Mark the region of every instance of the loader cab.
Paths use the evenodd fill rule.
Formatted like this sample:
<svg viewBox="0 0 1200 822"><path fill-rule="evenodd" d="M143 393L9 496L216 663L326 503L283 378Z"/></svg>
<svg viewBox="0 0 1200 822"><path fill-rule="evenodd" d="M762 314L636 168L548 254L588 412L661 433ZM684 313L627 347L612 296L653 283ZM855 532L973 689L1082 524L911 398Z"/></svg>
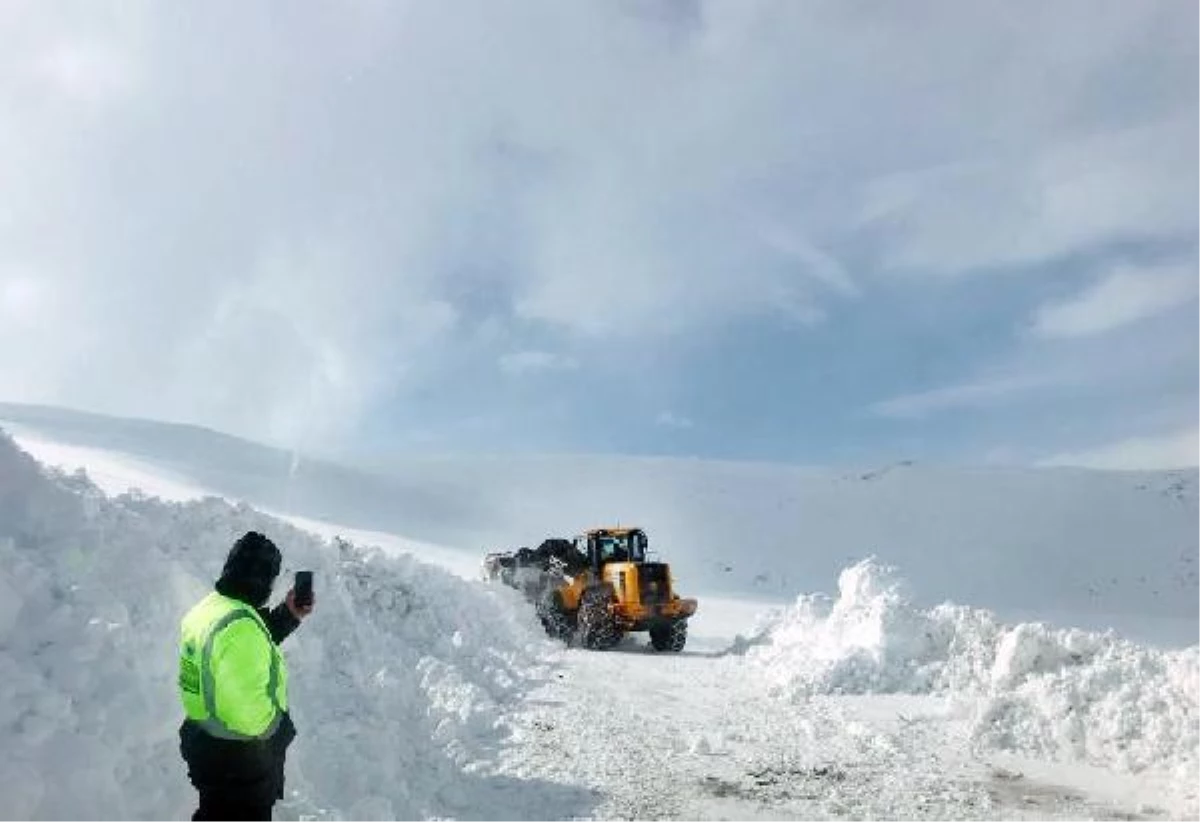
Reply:
<svg viewBox="0 0 1200 822"><path fill-rule="evenodd" d="M579 542L584 543L580 547L586 554L591 568L598 571L603 565L614 562L624 562L641 563L645 562L648 545L648 538L643 530L636 528L605 528L590 530L580 537Z"/></svg>

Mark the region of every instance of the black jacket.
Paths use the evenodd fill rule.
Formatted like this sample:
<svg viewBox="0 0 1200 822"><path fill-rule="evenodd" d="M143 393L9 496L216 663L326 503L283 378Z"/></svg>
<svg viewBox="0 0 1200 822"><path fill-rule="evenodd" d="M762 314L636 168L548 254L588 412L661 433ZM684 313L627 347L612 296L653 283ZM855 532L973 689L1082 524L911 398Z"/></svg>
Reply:
<svg viewBox="0 0 1200 822"><path fill-rule="evenodd" d="M274 734L263 740L229 740L213 737L192 720L185 720L180 729L180 751L188 767L189 778L200 794L255 806L269 806L283 796L285 756L287 748L297 733L286 711ZM283 602L270 610L263 608L256 609L266 624L274 642L279 645L300 623ZM227 595L218 584L218 591Z"/></svg>
<svg viewBox="0 0 1200 822"><path fill-rule="evenodd" d="M273 609L260 608L256 610L267 626L276 645L280 644L299 626L300 622L291 612L285 603L281 603Z"/></svg>

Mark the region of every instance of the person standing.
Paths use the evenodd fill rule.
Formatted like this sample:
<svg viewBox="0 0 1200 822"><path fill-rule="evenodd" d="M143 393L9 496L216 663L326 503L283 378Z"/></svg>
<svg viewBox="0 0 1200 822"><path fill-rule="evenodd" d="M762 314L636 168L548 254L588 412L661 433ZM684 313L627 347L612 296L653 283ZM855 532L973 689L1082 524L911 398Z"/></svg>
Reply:
<svg viewBox="0 0 1200 822"><path fill-rule="evenodd" d="M269 610L265 609L281 567L281 555L274 543L260 532L248 531L231 548L215 588L188 612L181 623L178 691L186 716L180 728L180 751L188 769L189 779L199 794L199 805L192 820L270 820L275 801L283 797L285 751L297 734L288 711L288 672L279 645L313 609L315 602L297 603L294 590L289 590L284 602Z"/></svg>

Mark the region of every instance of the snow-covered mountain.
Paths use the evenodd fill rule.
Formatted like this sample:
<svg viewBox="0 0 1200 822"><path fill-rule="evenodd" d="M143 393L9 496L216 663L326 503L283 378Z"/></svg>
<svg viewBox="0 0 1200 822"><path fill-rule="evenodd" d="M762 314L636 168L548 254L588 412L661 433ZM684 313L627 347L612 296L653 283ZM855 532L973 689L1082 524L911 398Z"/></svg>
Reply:
<svg viewBox="0 0 1200 822"><path fill-rule="evenodd" d="M39 443L94 449L129 461L128 468L274 511L471 551L536 544L550 535L570 535L600 522L638 523L649 530L652 547L673 564L681 585L704 593L788 600L801 592L827 588L842 568L871 555L900 568L929 606L946 599L990 608L1009 618L1038 618L1091 627L1116 627L1139 639L1191 645L1200 631L1196 595L1200 557L1196 471L1112 472L1077 469L968 468L901 464L856 470L690 460L601 457L501 457L408 459L366 470L263 446L199 428L113 418L43 407L0 404L0 421L34 453L53 461L54 450L39 453Z"/></svg>
<svg viewBox="0 0 1200 822"><path fill-rule="evenodd" d="M193 798L176 751L175 647L178 618L212 584L232 538L249 528L266 530L285 548L285 573L303 566L318 574L318 612L284 646L293 675L293 708L301 735L288 762L288 793L277 818L1176 818L1196 815L1200 727L1200 652L1195 635L1196 474L1109 474L1069 471L977 471L899 466L878 474L649 460L489 460L428 460L389 476L308 461L195 429L28 409L0 440L0 705L0 818L165 818L189 814ZM689 646L680 656L648 653L642 636L604 654L549 643L516 593L473 580L479 550L454 534L521 543L619 514L603 504L628 505L702 601ZM1110 613L1146 628L1184 627L1171 651L1134 644L1116 635L1016 621L977 606L1052 614L1069 623ZM787 596L765 609L755 572L768 567ZM389 496L410 487L445 498L433 509ZM1087 574L1115 581L1083 596L1073 580ZM789 543L801 513L818 539ZM888 525L895 539L869 550ZM287 513L286 520L263 513L248 502Z"/></svg>

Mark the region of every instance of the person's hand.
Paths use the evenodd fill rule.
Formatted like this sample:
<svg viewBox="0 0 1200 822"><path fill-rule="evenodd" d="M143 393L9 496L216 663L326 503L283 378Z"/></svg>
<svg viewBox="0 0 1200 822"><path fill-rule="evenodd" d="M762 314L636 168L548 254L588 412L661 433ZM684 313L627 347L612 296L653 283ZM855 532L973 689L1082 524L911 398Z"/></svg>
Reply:
<svg viewBox="0 0 1200 822"><path fill-rule="evenodd" d="M302 620L312 612L315 605L315 592L312 597L312 601L307 606L300 606L295 601L295 588L289 590L286 596L286 604L289 610L297 620Z"/></svg>

